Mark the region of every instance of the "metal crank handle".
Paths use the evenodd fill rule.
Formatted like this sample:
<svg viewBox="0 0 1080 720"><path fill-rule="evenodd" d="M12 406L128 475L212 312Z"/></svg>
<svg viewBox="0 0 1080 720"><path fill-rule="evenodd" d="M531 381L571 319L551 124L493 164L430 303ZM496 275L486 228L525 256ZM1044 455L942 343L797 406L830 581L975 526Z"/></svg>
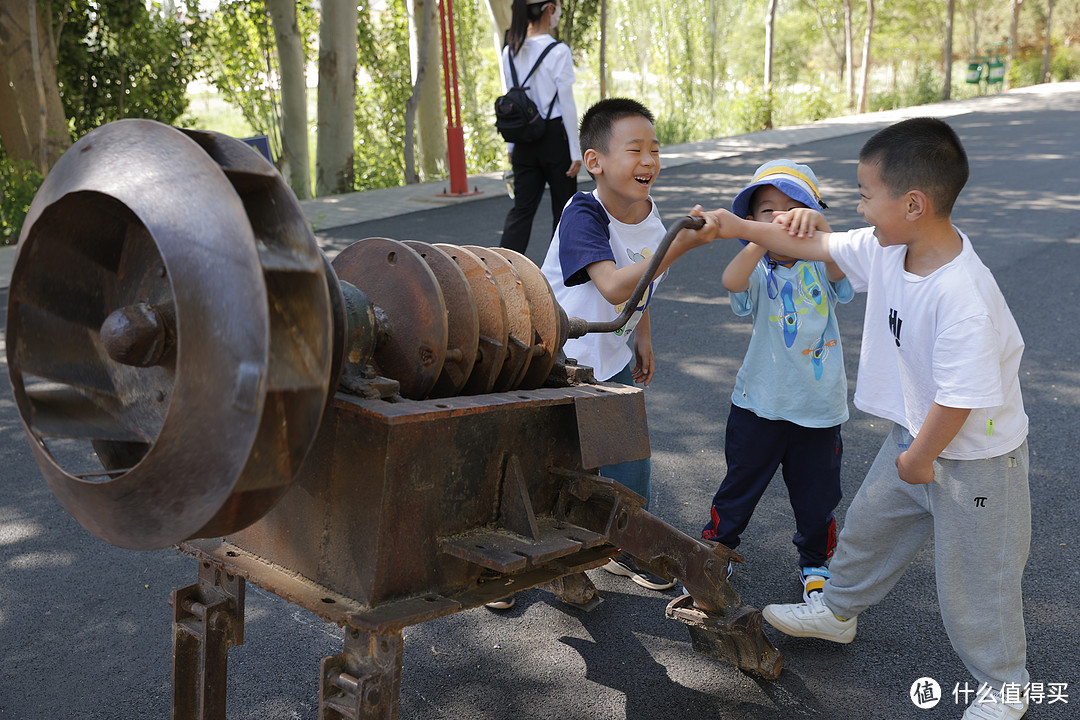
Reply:
<svg viewBox="0 0 1080 720"><path fill-rule="evenodd" d="M697 230L704 226L704 218L686 216L673 223L651 258L647 267L620 315L614 320L603 322L588 321L577 317L569 318L569 338L576 338L591 333L606 333L613 332L623 327L630 318L647 289L655 277L659 266L679 232L685 229Z"/></svg>

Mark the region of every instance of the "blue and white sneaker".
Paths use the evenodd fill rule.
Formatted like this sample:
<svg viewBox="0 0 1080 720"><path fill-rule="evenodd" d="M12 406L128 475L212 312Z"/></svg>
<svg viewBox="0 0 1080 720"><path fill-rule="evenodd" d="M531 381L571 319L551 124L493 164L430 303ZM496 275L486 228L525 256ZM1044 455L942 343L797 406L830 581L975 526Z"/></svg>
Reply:
<svg viewBox="0 0 1080 720"><path fill-rule="evenodd" d="M826 580L830 578L829 569L823 567L803 567L799 569L799 577L803 587L803 598L805 602L809 603L811 593L821 593Z"/></svg>

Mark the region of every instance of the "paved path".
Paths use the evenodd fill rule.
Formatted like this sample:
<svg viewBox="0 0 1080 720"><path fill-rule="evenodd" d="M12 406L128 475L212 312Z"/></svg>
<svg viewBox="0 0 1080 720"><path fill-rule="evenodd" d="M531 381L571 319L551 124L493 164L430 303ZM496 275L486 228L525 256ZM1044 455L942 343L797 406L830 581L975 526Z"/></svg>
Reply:
<svg viewBox="0 0 1080 720"><path fill-rule="evenodd" d="M683 626L662 617L669 594L656 594L597 570L592 573L605 601L590 614L568 609L540 590L526 591L512 611L497 615L480 608L407 629L401 718L649 720L666 715L695 720L960 718L951 689L970 680L943 633L936 602L931 548L926 548L885 602L860 617L859 637L849 647L771 635L786 658L781 679L766 683L693 653ZM949 115L972 156L972 177L956 216L996 275L1028 342L1022 369L1026 405L1031 421L1031 475L1035 536L1025 578L1030 671L1038 683L1066 683L1070 702L1033 706L1031 720L1074 718L1080 698L1077 526L1080 428L1080 334L1074 329L1080 247L1080 84L1060 84L973 100L664 149L664 169L654 192L668 222L699 201L708 206L725 205L759 163L783 154L811 164L820 177L835 228L857 225L854 173L856 151L871 131L906 114ZM174 551L132 552L109 546L83 530L58 506L32 459L6 382L0 394L0 627L0 718L103 720L168 717L171 637L168 591L195 580L193 562ZM736 248L718 242L675 265L654 301L654 331L660 374L646 393L654 463L654 513L689 534L701 527L704 507L724 472L722 441L730 388L744 350L749 324L731 315L716 279ZM230 652L229 720L315 720L318 660L341 650L342 631L269 594L249 585L245 644ZM491 245L509 204L497 175L474 180L484 194L451 202L431 199L442 187L423 186L305 202L321 244L331 253L360 237L375 235ZM744 599L756 606L796 597L790 511L781 482L767 491L741 546L748 560L732 581ZM841 518L885 432L881 422L855 411L846 426ZM863 305L858 298L840 316L848 375L854 379ZM908 700L909 686L923 675L936 678L947 693L939 707L920 712ZM0 276L6 280L14 250L0 248ZM535 259L546 246L538 229L528 252Z"/></svg>

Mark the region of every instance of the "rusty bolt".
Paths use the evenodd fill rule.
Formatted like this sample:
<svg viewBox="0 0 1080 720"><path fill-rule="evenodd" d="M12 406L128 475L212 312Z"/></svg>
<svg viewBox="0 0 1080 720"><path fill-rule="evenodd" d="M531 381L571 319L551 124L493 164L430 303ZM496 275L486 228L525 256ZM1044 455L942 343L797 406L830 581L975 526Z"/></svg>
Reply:
<svg viewBox="0 0 1080 720"><path fill-rule="evenodd" d="M419 350L419 357L422 367L429 367L437 361L438 355L431 347L421 347Z"/></svg>
<svg viewBox="0 0 1080 720"><path fill-rule="evenodd" d="M106 318L100 329L100 337L107 353L114 361L127 365L138 367L150 367L156 365L165 353L167 344L167 335L164 322L159 313L151 306L145 303L138 303L117 309Z"/></svg>

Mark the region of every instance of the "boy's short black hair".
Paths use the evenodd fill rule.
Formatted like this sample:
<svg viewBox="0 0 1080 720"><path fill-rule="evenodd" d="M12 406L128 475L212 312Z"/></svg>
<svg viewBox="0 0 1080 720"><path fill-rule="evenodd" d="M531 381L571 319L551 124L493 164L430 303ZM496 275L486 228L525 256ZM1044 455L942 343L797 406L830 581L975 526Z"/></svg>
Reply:
<svg viewBox="0 0 1080 720"><path fill-rule="evenodd" d="M920 190L929 197L939 217L951 214L953 206L969 177L969 166L966 152L958 136L951 126L938 118L920 117L899 122L880 131L871 137L860 150L859 159L861 163L878 165L881 180L892 196L897 197L912 189Z"/></svg>
<svg viewBox="0 0 1080 720"><path fill-rule="evenodd" d="M587 149L593 149L601 153L607 153L614 123L623 118L633 116L640 116L655 124L654 116L641 102L627 98L609 98L598 101L588 109L580 122L579 131L580 148L583 157Z"/></svg>

